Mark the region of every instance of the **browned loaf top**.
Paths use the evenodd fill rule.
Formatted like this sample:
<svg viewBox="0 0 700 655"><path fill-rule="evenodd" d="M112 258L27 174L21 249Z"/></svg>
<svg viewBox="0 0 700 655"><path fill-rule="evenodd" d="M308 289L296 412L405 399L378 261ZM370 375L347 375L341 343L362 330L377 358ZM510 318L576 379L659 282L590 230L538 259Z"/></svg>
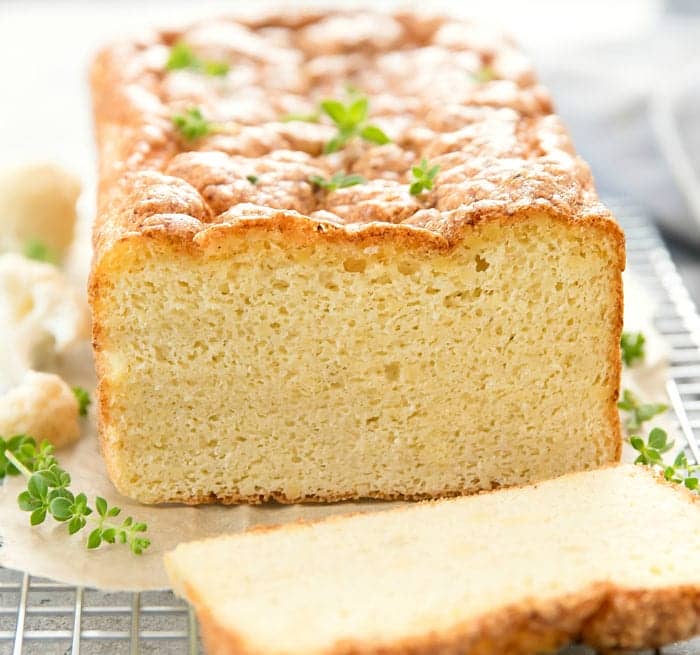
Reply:
<svg viewBox="0 0 700 655"><path fill-rule="evenodd" d="M90 290L103 450L112 481L122 493L145 502L327 501L352 498L426 498L522 483L618 460L620 452L618 397L624 248L621 230L597 198L588 167L580 160L527 60L508 38L466 22L399 14L340 12L207 21L179 31L164 31L108 48L95 60L93 82L100 163L99 214L95 230L96 253ZM328 116L302 121L297 116L318 114L324 100L355 102L368 102L367 122L390 139L382 145L354 136L336 152L327 153L338 130ZM187 139L173 120L196 108L213 129ZM411 194L415 165L439 167L432 189ZM342 173L362 178L360 184L329 191L313 181ZM185 48L201 64L172 70L171 57ZM223 75L207 74L201 62L220 62L229 69Z"/></svg>
<svg viewBox="0 0 700 655"><path fill-rule="evenodd" d="M95 235L98 257L113 241L131 232L176 234L184 245L201 244L222 230L240 230L251 218L305 239L401 239L419 246L446 249L458 238L462 227L495 215L511 215L522 209L540 209L569 220L601 220L618 230L596 195L589 169L576 154L566 130L553 112L549 93L538 84L530 64L509 38L470 23L441 18L347 12L332 14L303 14L202 22L182 31L164 31L108 48L95 60L92 77L101 160L100 209ZM315 113L320 99L347 97L348 85L368 95L370 120L391 137L391 144L377 145L356 139L339 152L323 155L323 147L337 133L331 122L283 121L286 115ZM171 46L183 41L203 56L231 64L230 74L219 78L187 70L165 70ZM222 130L189 142L180 137L171 117L195 106ZM424 158L440 168L433 190L416 197L410 194L411 168ZM308 181L314 174L327 178L339 171L361 174L367 182L325 193Z"/></svg>

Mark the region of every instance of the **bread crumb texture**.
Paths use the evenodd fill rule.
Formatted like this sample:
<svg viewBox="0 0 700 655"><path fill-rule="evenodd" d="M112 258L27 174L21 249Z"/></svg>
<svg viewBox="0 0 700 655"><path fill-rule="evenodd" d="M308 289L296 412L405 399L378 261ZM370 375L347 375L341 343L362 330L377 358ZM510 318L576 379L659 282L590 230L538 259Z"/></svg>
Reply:
<svg viewBox="0 0 700 655"><path fill-rule="evenodd" d="M145 502L280 501L434 497L521 483L615 461L620 449L617 401L624 251L621 231L597 198L588 168L578 157L528 63L508 39L470 24L411 16L347 12L213 21L109 48L93 66L93 88L102 168L91 288L103 448L111 477L121 492ZM338 153L322 154L336 130L329 122L281 121L284 114L313 112L321 98L344 98L348 82L369 96L370 119L393 139L382 147L356 138ZM230 63L229 74L217 78L189 70L165 71L170 45L184 41L202 57ZM225 130L185 143L174 130L171 115L194 105ZM441 167L431 191L410 195L411 167L424 158ZM329 192L314 187L309 176L329 177L340 170L363 175L367 182Z"/></svg>
<svg viewBox="0 0 700 655"><path fill-rule="evenodd" d="M600 650L654 648L700 633L700 504L697 497L641 468L628 465L566 476L536 485L464 498L425 503L389 511L334 518L318 523L301 523L180 545L164 559L174 587L196 606L208 652L214 655L426 655L467 653L478 655L534 655L551 651L579 639ZM659 538L676 532L683 525L683 538Z"/></svg>

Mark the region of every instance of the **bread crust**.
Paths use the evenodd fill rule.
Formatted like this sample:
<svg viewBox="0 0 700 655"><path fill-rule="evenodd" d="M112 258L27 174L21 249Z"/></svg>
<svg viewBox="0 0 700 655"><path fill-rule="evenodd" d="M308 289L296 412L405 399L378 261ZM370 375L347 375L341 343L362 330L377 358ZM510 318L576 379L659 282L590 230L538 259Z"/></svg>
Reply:
<svg viewBox="0 0 700 655"><path fill-rule="evenodd" d="M700 633L700 588L692 585L652 590L630 590L601 582L578 594L542 601L530 600L503 609L443 633L433 633L386 644L339 642L335 646L313 655L533 655L555 651L571 643L582 642L602 652L613 650L640 650L660 647L676 641L683 641ZM269 655L246 644L239 636L219 626L209 611L199 608L197 614L206 651L211 655ZM200 607L196 597L189 588L186 593L195 607Z"/></svg>
<svg viewBox="0 0 700 655"><path fill-rule="evenodd" d="M531 598L457 625L447 631L414 636L394 642L381 644L355 641L342 641L314 655L532 655L554 651L570 643L582 642L601 652L658 648L676 641L683 641L700 633L700 586L692 584L651 589L626 588L607 581L599 581L576 593L548 599ZM192 587L185 583L180 591L196 609L206 649L212 655L270 655L256 649L235 632L220 626ZM667 481L660 475L626 465L623 469L632 469L635 475L652 475L658 484L669 487L685 501L700 506L700 497L679 485ZM342 521L352 514L313 521L301 520L282 526L257 526L247 532L262 532L300 528L318 523ZM168 555L165 562L172 579L178 576L167 564ZM407 507L390 510L397 513L411 509ZM567 478L577 474L567 474L561 478Z"/></svg>
<svg viewBox="0 0 700 655"><path fill-rule="evenodd" d="M226 253L251 234L266 231L282 234L290 246L324 242L361 248L389 242L409 252L446 252L466 241L481 224L494 223L506 228L535 214L590 232L590 239L610 238L620 274L625 265L624 236L608 209L599 202L588 166L576 155L567 132L552 112L549 97L537 82L528 64L512 73L504 69L502 80L466 91L471 132L464 152L456 150L459 165L448 170L446 163L434 189L418 202L410 198L403 203L408 215L395 218L380 179L367 193L379 193L379 202L369 205L369 216L352 213L357 197L348 195L346 216L328 199L308 213L288 209L301 199L292 193L284 209L264 204L262 195L226 206L217 194L217 179L231 185L231 165L282 166L316 166L329 175L334 170L325 158L301 152L281 163L269 148L250 157L221 153L231 146L215 135L189 145L180 140L171 119L174 110L183 108L168 93L161 51L179 40L192 38L199 26L183 31L162 31L102 50L92 66L91 81L100 166L97 218L93 234L94 257L88 293L93 312L93 340L98 378L98 424L108 469L113 481L118 479L106 435L113 420L108 410L109 385L105 354L107 346L100 322L104 292L122 269L128 249L165 248L179 256L197 259ZM614 373L608 410L609 436L601 461L618 461L621 453L621 433L616 403L619 392L620 363L619 340L622 328L622 283L619 275L614 288L615 321L610 330L609 364ZM338 501L358 497L350 491L332 496L290 496L273 491L259 495L164 497L155 502L226 503L277 501L282 503ZM311 29L336 16L356 20L358 12L298 14L247 16L241 24L264 29ZM383 18L403 27L404 38L424 44L441 30L448 32L453 23L441 17L420 18L405 13ZM521 56L507 37L497 36L489 47L470 39L471 24L463 23L464 43L449 45L451 37L443 37L449 48L468 49L487 67L504 55ZM402 43L375 44L370 36L365 48L372 52L399 47ZM369 497L383 499L419 499L427 495L390 495L378 493ZM500 152L493 150L503 139L504 124L512 142ZM265 126L267 137L278 138L283 129ZM243 123L235 125L236 139L250 127ZM446 495L470 493L478 489L467 486ZM399 141L404 145L419 137L406 133ZM307 57L302 37L294 46ZM231 20L221 20L219 26L232 26Z"/></svg>
<svg viewBox="0 0 700 655"><path fill-rule="evenodd" d="M191 147L181 141L170 119L174 111L163 88L163 70L155 66L143 53L170 44L183 37L184 32L161 31L135 41L117 44L102 50L91 67L91 85L100 162L98 213L94 231L96 266L115 241L160 230L187 246L188 242L213 239L216 235L245 233L251 218L288 217L276 225L292 239L301 234L322 239L331 231L334 241L363 242L370 236L439 250L456 246L472 224L504 217L515 217L523 211L537 211L578 223L598 224L619 242L620 267L624 267L623 234L608 209L599 202L588 166L575 153L569 134L552 111L548 96L535 110L535 123L519 107L513 152L491 153L485 145L473 146L470 156L482 171L477 180L497 186L496 193L478 193L477 189L463 189L454 208L447 202L431 211L435 198L431 197L404 221L384 222L378 231L376 221L348 220L334 221L254 203L238 203L217 214L193 183L202 175L190 167L189 180L164 173L173 157ZM306 25L327 18L326 14L300 12L296 20L284 15L262 15L238 21L261 28L272 28L292 24ZM499 89L493 98L469 97L468 102L481 107L519 106L517 101L498 97ZM492 123L478 121L472 125L480 144L498 138ZM498 161L517 151L521 160L511 173L497 168ZM204 174L221 172L222 157L204 163ZM476 52L485 61L494 58L493 47ZM439 20L443 26L449 19L411 17L417 23ZM517 89L521 93L537 87L532 72L530 83ZM359 12L336 12L335 16L357 16ZM409 20L410 16L398 14L395 20Z"/></svg>

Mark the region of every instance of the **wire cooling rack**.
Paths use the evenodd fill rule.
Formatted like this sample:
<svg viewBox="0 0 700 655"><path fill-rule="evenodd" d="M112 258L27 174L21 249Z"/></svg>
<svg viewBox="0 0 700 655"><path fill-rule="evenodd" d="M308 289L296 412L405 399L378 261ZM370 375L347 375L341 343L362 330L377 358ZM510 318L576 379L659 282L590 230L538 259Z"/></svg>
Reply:
<svg viewBox="0 0 700 655"><path fill-rule="evenodd" d="M187 605L169 592L109 593L69 586L0 568L0 655L195 655L202 652L198 638L196 620ZM700 463L700 448L695 435L700 429L700 318L656 229L647 217L633 207L618 203L610 203L627 234L628 267L641 282L657 309L656 326L671 348L668 392L681 433L685 436L689 460ZM700 655L700 639L663 649L662 655ZM590 655L591 651L580 646L565 650L565 655Z"/></svg>

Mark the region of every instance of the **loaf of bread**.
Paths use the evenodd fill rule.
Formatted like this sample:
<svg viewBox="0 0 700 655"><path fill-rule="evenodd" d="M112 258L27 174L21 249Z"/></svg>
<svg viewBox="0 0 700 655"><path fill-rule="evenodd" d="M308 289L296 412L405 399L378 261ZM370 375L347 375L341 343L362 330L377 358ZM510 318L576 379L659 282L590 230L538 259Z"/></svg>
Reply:
<svg viewBox="0 0 700 655"><path fill-rule="evenodd" d="M580 638L598 649L655 647L700 633L700 497L641 468L630 465L568 475L532 486L408 506L395 510L334 518L318 523L298 523L180 545L164 559L175 589L195 604L209 655L286 655L393 654L538 655Z"/></svg>
<svg viewBox="0 0 700 655"><path fill-rule="evenodd" d="M591 177L525 59L508 39L473 25L444 19L353 12L209 21L178 32L166 31L106 49L96 60L92 75L100 164L99 214L94 232L95 252L90 289L99 390L99 425L108 472L120 492L144 502L326 501L355 498L429 498L525 483L617 461L621 450L616 402L619 382L624 244L621 230L596 195ZM339 131L327 115L315 115L320 101L331 98L356 107L362 133L347 139L336 152L324 154ZM415 189L414 166L439 167L431 188ZM333 189L313 182L340 174L359 175Z"/></svg>

